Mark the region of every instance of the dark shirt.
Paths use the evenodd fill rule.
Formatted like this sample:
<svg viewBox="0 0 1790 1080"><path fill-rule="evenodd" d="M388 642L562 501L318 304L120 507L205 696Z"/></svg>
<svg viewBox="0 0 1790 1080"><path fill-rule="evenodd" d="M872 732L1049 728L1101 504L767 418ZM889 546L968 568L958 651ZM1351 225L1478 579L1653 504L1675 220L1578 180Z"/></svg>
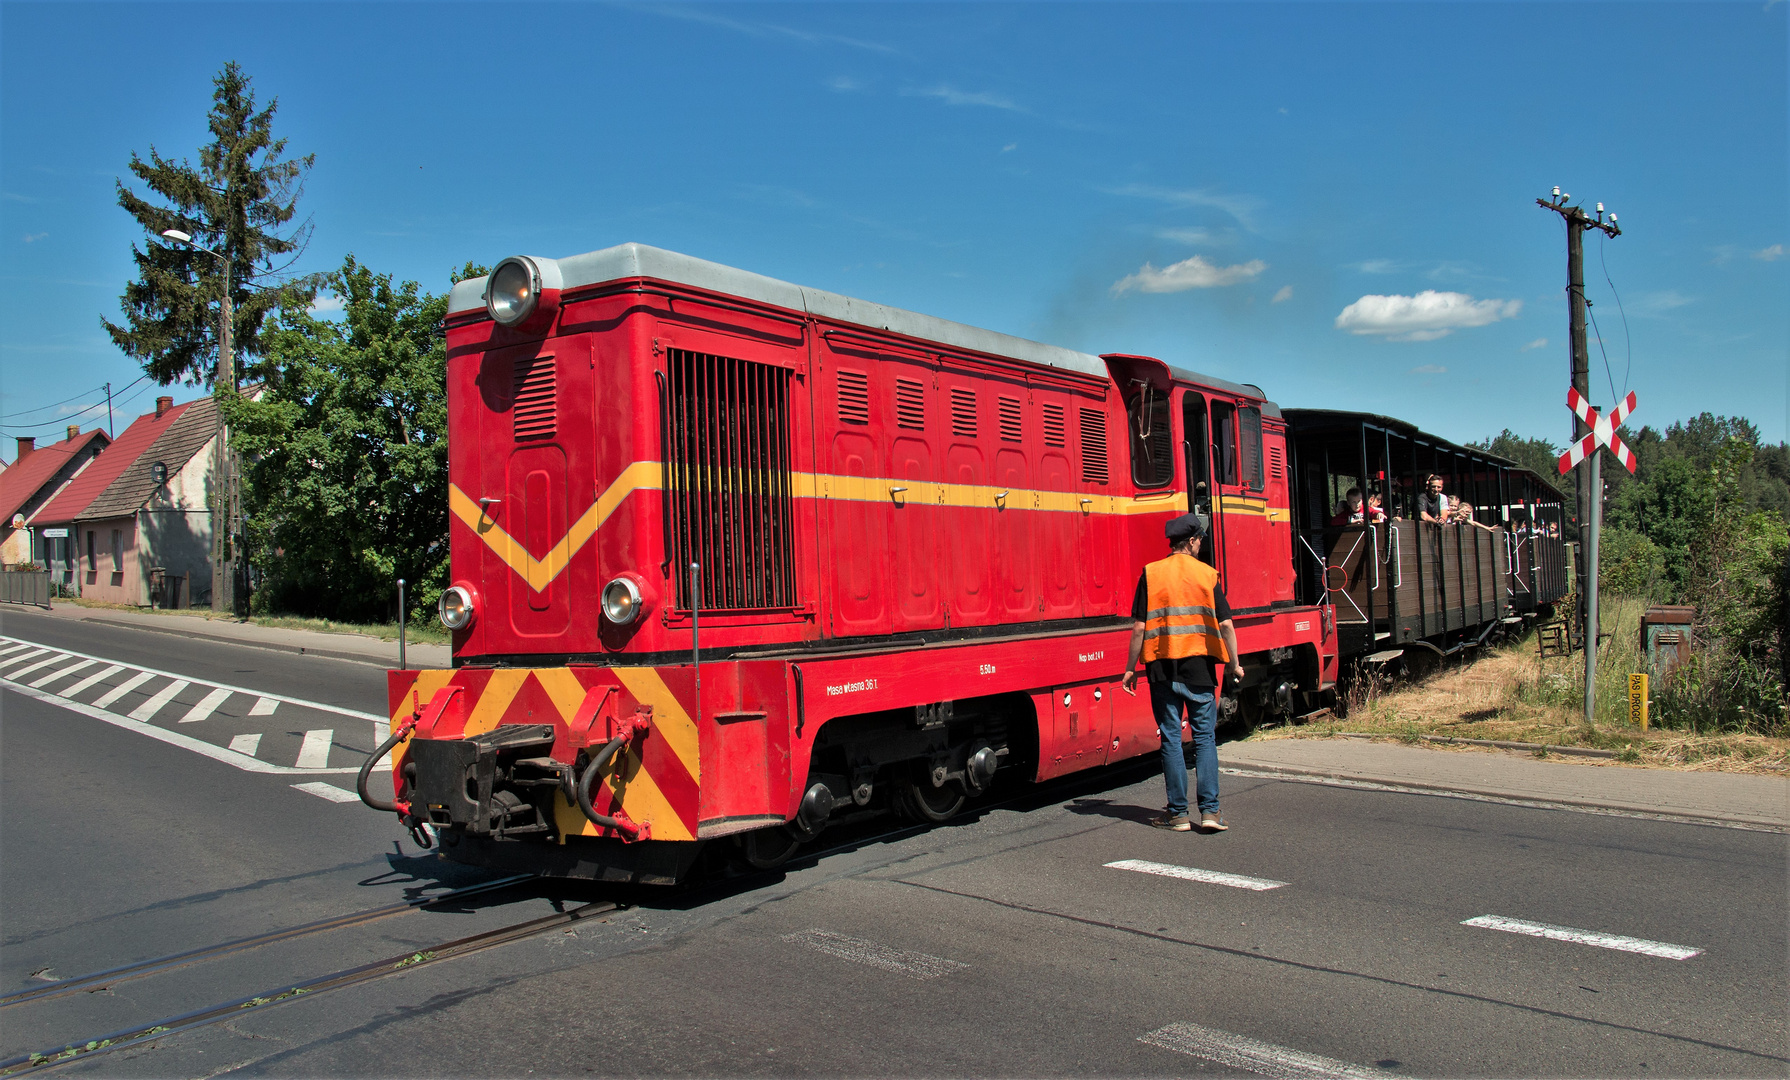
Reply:
<svg viewBox="0 0 1790 1080"><path fill-rule="evenodd" d="M1215 658L1207 656L1194 656L1177 659L1165 658L1152 661L1145 667L1149 681L1159 683L1180 682L1192 689L1212 688L1218 684L1215 675ZM1140 573L1132 611L1134 621L1145 622L1148 611L1147 571ZM1221 587L1214 585L1214 608L1218 623L1223 623L1232 619L1232 613Z"/></svg>
<svg viewBox="0 0 1790 1080"><path fill-rule="evenodd" d="M1418 511L1420 517L1424 514L1428 514L1438 519L1442 519L1442 498L1426 492L1418 497L1417 503ZM1449 500L1452 507L1453 500Z"/></svg>

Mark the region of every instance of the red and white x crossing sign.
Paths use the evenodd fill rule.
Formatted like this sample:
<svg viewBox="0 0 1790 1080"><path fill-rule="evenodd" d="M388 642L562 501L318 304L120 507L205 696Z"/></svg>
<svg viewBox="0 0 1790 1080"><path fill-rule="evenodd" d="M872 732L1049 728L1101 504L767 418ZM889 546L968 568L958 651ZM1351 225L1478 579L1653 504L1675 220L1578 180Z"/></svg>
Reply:
<svg viewBox="0 0 1790 1080"><path fill-rule="evenodd" d="M1568 388L1567 405L1592 430L1559 458L1559 471L1563 475L1579 464L1601 443L1609 449L1632 475L1636 471L1636 461L1631 452L1616 434L1616 430L1636 407L1636 395L1632 391L1605 416L1600 416L1578 392L1575 388Z"/></svg>

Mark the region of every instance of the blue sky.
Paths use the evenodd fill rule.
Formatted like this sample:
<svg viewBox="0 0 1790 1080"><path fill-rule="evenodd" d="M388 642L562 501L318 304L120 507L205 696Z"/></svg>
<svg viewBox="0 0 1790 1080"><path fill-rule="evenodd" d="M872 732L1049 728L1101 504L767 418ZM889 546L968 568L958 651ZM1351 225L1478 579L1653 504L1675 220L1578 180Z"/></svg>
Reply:
<svg viewBox="0 0 1790 1080"><path fill-rule="evenodd" d="M0 433L61 437L62 412L90 405L92 386L129 384L140 372L104 336L142 235L114 198L131 151L195 155L216 70L234 58L280 106L275 129L317 160L303 205L316 229L303 269L333 269L346 256L441 292L451 266L523 252L557 257L636 240L826 289L1088 351L1139 353L1262 388L1281 404L1383 411L1460 441L1509 429L1563 443L1568 431L1564 227L1533 201L1554 186L1619 213L1624 236L1586 241L1587 289L1611 368L1592 340L1594 404L1637 390L1636 423L1660 426L1703 410L1748 417L1775 443L1790 421L1786 3L1689 4L707 4L0 4ZM121 417L150 407L144 383ZM70 406L20 414L74 395Z"/></svg>

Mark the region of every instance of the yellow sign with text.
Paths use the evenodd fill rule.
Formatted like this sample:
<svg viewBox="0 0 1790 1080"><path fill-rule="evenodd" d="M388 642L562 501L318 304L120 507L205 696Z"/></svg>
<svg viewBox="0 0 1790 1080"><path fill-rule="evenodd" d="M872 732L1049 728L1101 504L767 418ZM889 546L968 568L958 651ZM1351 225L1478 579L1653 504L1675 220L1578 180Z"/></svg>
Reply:
<svg viewBox="0 0 1790 1080"><path fill-rule="evenodd" d="M1649 675L1643 673L1629 675L1629 718L1631 723L1637 725L1642 732L1648 730L1648 693Z"/></svg>

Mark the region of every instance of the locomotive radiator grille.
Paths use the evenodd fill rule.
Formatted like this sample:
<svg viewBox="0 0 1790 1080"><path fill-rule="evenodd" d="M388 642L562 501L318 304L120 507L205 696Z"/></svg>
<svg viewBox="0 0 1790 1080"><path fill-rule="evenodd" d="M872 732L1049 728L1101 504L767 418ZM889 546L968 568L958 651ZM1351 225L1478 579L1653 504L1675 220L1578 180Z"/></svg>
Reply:
<svg viewBox="0 0 1790 1080"><path fill-rule="evenodd" d="M703 609L759 609L796 607L788 437L789 371L775 366L676 349L668 354L668 391L665 402L667 541L677 568L700 563L700 597L692 597L687 569L672 575L677 582L677 607L688 611L696 599Z"/></svg>

